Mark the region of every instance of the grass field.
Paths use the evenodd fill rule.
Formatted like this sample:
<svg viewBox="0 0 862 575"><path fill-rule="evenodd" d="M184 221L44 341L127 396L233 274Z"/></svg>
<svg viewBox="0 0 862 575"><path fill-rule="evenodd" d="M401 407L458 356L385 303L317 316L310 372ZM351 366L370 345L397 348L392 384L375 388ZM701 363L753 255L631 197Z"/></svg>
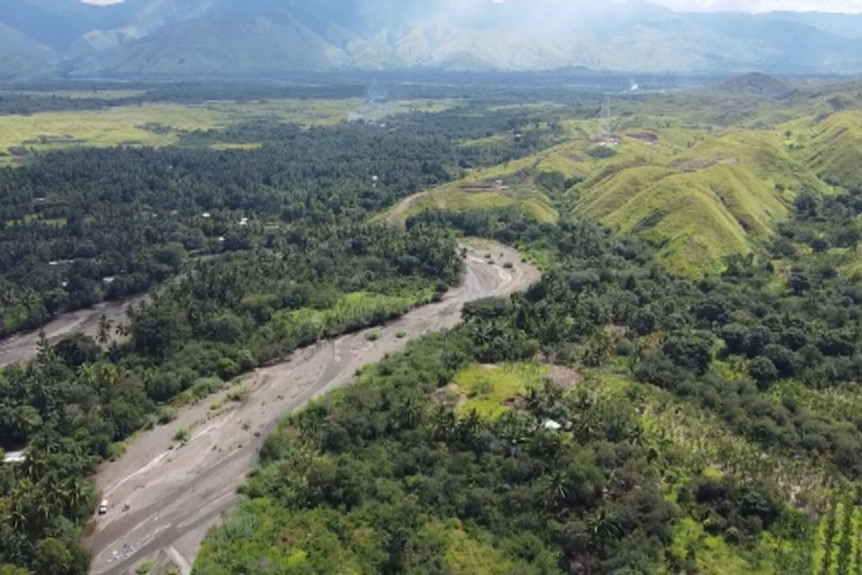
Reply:
<svg viewBox="0 0 862 575"><path fill-rule="evenodd" d="M808 144L801 146L805 152L808 167L818 175L845 187L862 189L862 126L862 111L839 112L811 128L811 132L815 134Z"/></svg>
<svg viewBox="0 0 862 575"><path fill-rule="evenodd" d="M560 215L548 199L542 193L520 190L512 191L506 190L466 191L456 186L446 186L427 192L411 199L406 206L397 206L383 217L392 224L403 224L408 218L425 210L434 209L444 209L452 211L465 211L516 206L540 222L556 222Z"/></svg>
<svg viewBox="0 0 862 575"><path fill-rule="evenodd" d="M260 119L300 124L304 126L331 125L347 120L351 115L369 120L416 110L432 112L444 110L454 105L456 101L446 100L395 101L382 105L367 104L363 99L347 100L271 100L256 102L211 101L198 105L150 104L116 107L104 110L36 113L32 115L18 115L0 116L0 165L13 165L19 161L14 148L37 151L47 151L67 148L71 146L88 146L103 147L121 145L167 146L175 144L183 131L219 128L249 120Z"/></svg>
<svg viewBox="0 0 862 575"><path fill-rule="evenodd" d="M507 404L525 396L530 387L540 385L549 373L546 367L538 365L526 364L505 364L497 366L473 365L465 368L456 375L454 382L458 393L463 395L464 401L459 404L458 411L462 415L474 410L482 417L492 419L497 418L508 409Z"/></svg>

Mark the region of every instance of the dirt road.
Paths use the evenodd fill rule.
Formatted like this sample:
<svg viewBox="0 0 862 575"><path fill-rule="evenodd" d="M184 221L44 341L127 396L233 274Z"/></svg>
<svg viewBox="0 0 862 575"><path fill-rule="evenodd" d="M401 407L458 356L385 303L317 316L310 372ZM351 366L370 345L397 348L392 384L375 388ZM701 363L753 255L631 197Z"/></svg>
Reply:
<svg viewBox="0 0 862 575"><path fill-rule="evenodd" d="M241 385L248 391L241 403L228 401L228 391L184 410L172 424L157 428L140 437L118 461L105 465L98 475L98 485L110 505L107 514L99 518L95 532L85 542L93 552L92 575L132 573L135 565L150 557L175 565L187 575L207 531L236 500L236 489L256 462L261 443L282 416L306 405L311 399L350 382L359 366L380 361L384 355L400 349L409 341L432 331L453 327L460 321L460 310L465 302L485 297L508 295L540 279L537 269L523 262L516 250L488 242L470 244L464 281L440 302L424 306L378 330L380 337L372 342L363 331L297 351L288 362L252 373ZM189 440L180 447L173 439L178 429L189 429ZM504 269L503 263L511 261L512 269ZM496 264L489 263L488 253Z"/></svg>
<svg viewBox="0 0 862 575"><path fill-rule="evenodd" d="M66 314L44 326L44 331L49 342L54 343L64 336L79 331L93 337L97 335L100 318L103 314L113 322L123 319L127 311L131 306L144 299L146 295L120 302L105 302L90 308ZM0 342L0 367L10 364L30 359L36 356L39 337L39 332L37 331L11 337Z"/></svg>

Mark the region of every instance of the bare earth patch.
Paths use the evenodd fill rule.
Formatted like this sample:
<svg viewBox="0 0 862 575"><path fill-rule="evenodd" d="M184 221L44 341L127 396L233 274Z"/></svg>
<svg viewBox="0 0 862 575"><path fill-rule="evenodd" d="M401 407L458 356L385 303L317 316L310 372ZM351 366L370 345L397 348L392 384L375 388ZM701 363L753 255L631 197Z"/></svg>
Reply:
<svg viewBox="0 0 862 575"><path fill-rule="evenodd" d="M654 145L658 143L659 139L658 135L649 132L640 133L628 134L627 137L631 139L635 140L648 145Z"/></svg>
<svg viewBox="0 0 862 575"><path fill-rule="evenodd" d="M738 158L728 158L730 157L718 158L715 157L711 158L706 158L695 160L686 160L674 162L669 166L672 168L684 172L694 172L706 169L718 165L732 165L738 163Z"/></svg>
<svg viewBox="0 0 862 575"><path fill-rule="evenodd" d="M386 216L385 221L390 224L394 225L402 220L404 215L407 214L415 202L427 195L427 192L419 192L405 198L394 207Z"/></svg>
<svg viewBox="0 0 862 575"><path fill-rule="evenodd" d="M455 410L467 401L467 397L458 385L454 383L450 383L449 385L438 389L433 393L432 400L438 404L445 405Z"/></svg>
<svg viewBox="0 0 862 575"><path fill-rule="evenodd" d="M527 410L527 403L525 397L519 394L512 398L505 400L502 404L505 408L521 411Z"/></svg>
<svg viewBox="0 0 862 575"><path fill-rule="evenodd" d="M583 376L578 372L572 368L558 365L549 365L548 370L550 378L557 384L567 389L574 387L583 381Z"/></svg>
<svg viewBox="0 0 862 575"><path fill-rule="evenodd" d="M283 416L305 406L312 399L353 381L356 370L404 347L408 341L434 331L453 327L460 322L460 310L465 302L492 296L504 296L526 288L541 277L537 268L523 262L515 249L490 242L467 240L468 253L466 271L461 287L451 290L443 300L417 309L379 329L379 337L370 342L367 330L320 343L297 352L285 363L257 370L242 381L248 393L244 402L224 401L231 392L227 390L207 401L182 409L173 423L142 434L117 461L103 465L97 477L98 487L110 503L107 514L98 518L94 531L84 542L93 552L92 575L133 573L135 565L147 558L168 555L187 575L206 533L236 501L238 486L257 461L257 454L265 438ZM481 256L488 248L514 264L511 270L489 263ZM180 428L188 428L188 439L179 447L174 438ZM226 409L210 410L211 404L223 401Z"/></svg>

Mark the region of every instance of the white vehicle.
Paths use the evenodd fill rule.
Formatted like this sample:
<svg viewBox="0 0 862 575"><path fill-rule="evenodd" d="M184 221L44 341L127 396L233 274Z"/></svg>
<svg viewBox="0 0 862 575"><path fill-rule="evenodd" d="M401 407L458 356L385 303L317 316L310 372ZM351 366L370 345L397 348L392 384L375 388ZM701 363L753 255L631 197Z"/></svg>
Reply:
<svg viewBox="0 0 862 575"><path fill-rule="evenodd" d="M99 515L103 515L107 512L108 508L108 501L103 499L98 509L98 513Z"/></svg>

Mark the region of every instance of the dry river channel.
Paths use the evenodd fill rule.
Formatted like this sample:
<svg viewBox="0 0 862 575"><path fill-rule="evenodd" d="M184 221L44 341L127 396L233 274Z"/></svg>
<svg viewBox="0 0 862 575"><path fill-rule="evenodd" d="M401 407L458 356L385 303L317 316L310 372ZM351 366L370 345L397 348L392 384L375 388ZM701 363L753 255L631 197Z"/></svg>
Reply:
<svg viewBox="0 0 862 575"><path fill-rule="evenodd" d="M160 565L172 564L188 575L207 532L237 500L237 489L256 462L261 445L280 419L323 394L352 382L357 370L403 348L412 339L459 324L461 307L467 302L491 296L505 296L528 287L541 276L536 268L523 262L518 251L495 243L475 239L464 246L468 248L463 281L439 302L425 305L376 330L380 337L371 342L367 330L325 341L295 352L286 362L248 374L241 383L248 392L241 402L225 401L230 389L182 410L172 423L138 435L121 458L103 465L97 476L98 488L110 504L107 513L97 518L94 532L84 541L93 554L91 575L134 573L136 565L151 557ZM27 336L0 345L0 365L32 356L35 342ZM94 327L83 311L78 317L59 321L63 332ZM189 438L181 446L173 439L178 429L189 429ZM96 324L103 310L93 312ZM49 328L50 336L61 330Z"/></svg>

